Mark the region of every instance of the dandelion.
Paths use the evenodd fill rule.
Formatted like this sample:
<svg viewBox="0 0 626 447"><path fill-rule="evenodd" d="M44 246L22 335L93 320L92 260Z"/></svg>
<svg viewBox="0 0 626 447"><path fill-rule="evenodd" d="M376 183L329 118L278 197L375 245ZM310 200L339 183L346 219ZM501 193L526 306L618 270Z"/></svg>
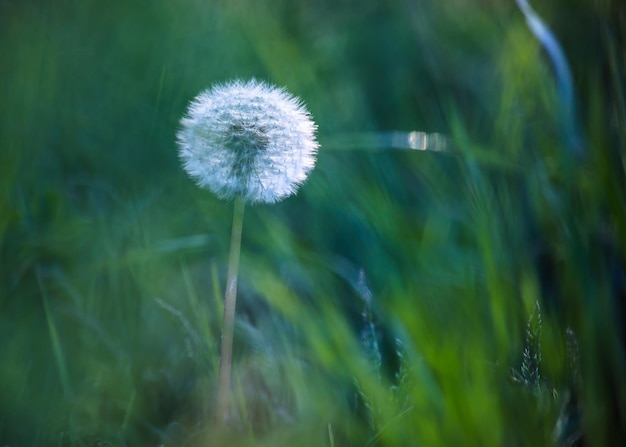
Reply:
<svg viewBox="0 0 626 447"><path fill-rule="evenodd" d="M181 121L183 127L178 134L179 153L184 168L200 187L207 188L221 199L229 200L238 197L249 203L274 203L292 195L303 182L314 165L318 146L315 136L316 127L302 103L284 90L253 79L246 82L238 80L211 88L199 94L189 107L187 115Z"/></svg>
<svg viewBox="0 0 626 447"><path fill-rule="evenodd" d="M237 80L226 84L216 86L201 93L191 102L186 116L181 120L182 128L178 134L179 153L184 169L200 187L207 188L220 198L227 200L234 199L235 203L225 298L216 407L216 419L219 424L224 423L229 414L230 382L238 271L245 203L275 203L295 193L314 166L318 145L315 136L316 127L302 103L282 89L254 80L246 81Z"/></svg>

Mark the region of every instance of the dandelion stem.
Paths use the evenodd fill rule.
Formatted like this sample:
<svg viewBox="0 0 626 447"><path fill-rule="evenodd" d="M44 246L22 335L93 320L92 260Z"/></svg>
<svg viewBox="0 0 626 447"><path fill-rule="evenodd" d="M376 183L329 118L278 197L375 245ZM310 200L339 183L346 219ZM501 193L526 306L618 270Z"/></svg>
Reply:
<svg viewBox="0 0 626 447"><path fill-rule="evenodd" d="M245 201L241 198L236 198L234 202L234 211L227 280L225 295L223 324L221 341L220 364L217 395L216 412L216 419L218 424L223 424L227 417L229 409L230 397L230 381L232 361L232 352L236 302L237 285L243 221L245 206Z"/></svg>

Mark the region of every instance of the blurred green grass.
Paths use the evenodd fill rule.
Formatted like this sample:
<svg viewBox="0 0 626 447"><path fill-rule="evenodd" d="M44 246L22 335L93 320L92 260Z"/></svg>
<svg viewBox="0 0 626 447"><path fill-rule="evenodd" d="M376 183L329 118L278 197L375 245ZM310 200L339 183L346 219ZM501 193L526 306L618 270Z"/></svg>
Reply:
<svg viewBox="0 0 626 447"><path fill-rule="evenodd" d="M561 137L557 90L547 61L512 1L389 2L221 1L4 1L0 5L0 441L5 445L349 445L576 445L554 438L558 420L580 418L586 445L618 445L625 440L624 263L626 232L623 152L626 140L624 95L626 11L619 1L554 1L534 6L559 37L572 67L587 151L585 159L573 162ZM234 373L235 424L230 432L211 425L232 204L220 202L186 178L177 161L175 135L184 106L204 87L233 78L253 76L282 85L305 101L319 126L319 163L298 195L274 206L253 206L245 216ZM346 134L415 130L447 134L453 153L342 147ZM511 370L522 368L525 348L541 352L541 380L535 388L514 382ZM542 305L542 343L530 348L525 327L537 301ZM362 334L363 312L373 317L375 343ZM571 329L581 353L573 366L565 329ZM358 274L362 271L373 300L368 314ZM379 349L383 364L379 372L368 350ZM581 382L572 379L572 367L580 368Z"/></svg>

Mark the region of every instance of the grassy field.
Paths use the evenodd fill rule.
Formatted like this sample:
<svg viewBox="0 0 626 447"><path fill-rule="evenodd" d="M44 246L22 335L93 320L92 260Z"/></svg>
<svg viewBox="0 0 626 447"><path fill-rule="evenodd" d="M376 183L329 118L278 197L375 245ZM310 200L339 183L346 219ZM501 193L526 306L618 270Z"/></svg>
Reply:
<svg viewBox="0 0 626 447"><path fill-rule="evenodd" d="M572 79L572 97L567 97L567 84L513 0L337 0L20 1L0 0L0 446L425 446L626 446L626 163L626 8L621 0L552 0L532 5L562 47ZM318 126L318 163L297 195L274 205L248 206L244 219L234 351L231 418L225 426L214 423L220 337L233 205L196 186L179 165L176 135L186 106L203 88L232 79L253 77L284 87L304 101ZM429 148L416 151L415 139L428 135Z"/></svg>

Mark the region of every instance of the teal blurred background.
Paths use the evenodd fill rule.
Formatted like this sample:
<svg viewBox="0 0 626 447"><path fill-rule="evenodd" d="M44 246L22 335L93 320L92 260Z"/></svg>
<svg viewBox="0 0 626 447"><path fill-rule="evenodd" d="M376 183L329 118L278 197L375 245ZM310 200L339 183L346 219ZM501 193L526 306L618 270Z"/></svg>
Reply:
<svg viewBox="0 0 626 447"><path fill-rule="evenodd" d="M232 206L197 188L179 167L175 135L187 104L197 93L217 82L255 77L283 87L303 100L318 125L321 147L317 166L296 196L276 205L249 207L245 215L236 350L240 389L242 428L230 443L282 445L552 445L554 427L571 384L566 379L565 328L573 327L588 357L582 360L587 379L579 394L587 404L585 430L599 446L624 438L624 357L620 321L610 319L623 311L624 300L615 303L626 240L624 193L626 9L619 0L551 0L534 6L555 32L569 60L579 107L579 133L585 137L587 159L574 162L563 139L557 85L548 60L512 0L272 1L0 0L0 443L10 445L220 445L206 429L211 411ZM389 437L343 397L361 366L351 344L358 344L365 305L361 278L366 277L382 359L392 379L400 363L395 339L402 339L415 370L430 367L433 381L420 372L408 394L432 396L409 407L421 411ZM547 302L545 370L558 397L543 405L506 389L506 377L524 352L526 323L536 301ZM451 153L368 147L359 137L396 131L446 134ZM389 406L382 405L380 420L396 420Z"/></svg>

